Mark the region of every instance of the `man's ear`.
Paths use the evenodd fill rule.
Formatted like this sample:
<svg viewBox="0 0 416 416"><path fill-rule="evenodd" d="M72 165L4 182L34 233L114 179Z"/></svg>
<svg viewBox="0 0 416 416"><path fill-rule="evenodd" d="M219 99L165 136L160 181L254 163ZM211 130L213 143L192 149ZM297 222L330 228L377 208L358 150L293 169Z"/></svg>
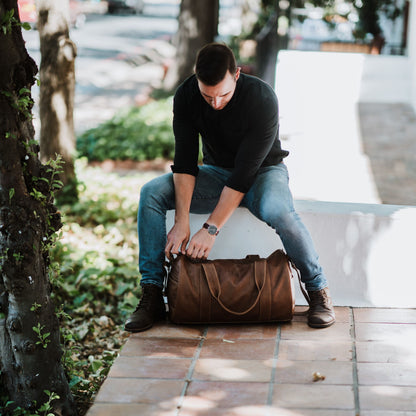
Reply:
<svg viewBox="0 0 416 416"><path fill-rule="evenodd" d="M236 82L239 78L240 74L240 72L241 68L239 67L237 67L236 72L234 78Z"/></svg>

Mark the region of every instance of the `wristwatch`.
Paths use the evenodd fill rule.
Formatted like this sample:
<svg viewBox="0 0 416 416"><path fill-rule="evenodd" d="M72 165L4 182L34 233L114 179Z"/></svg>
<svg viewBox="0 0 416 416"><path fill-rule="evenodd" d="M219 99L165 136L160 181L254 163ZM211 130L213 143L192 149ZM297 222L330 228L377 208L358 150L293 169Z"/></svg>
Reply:
<svg viewBox="0 0 416 416"><path fill-rule="evenodd" d="M208 229L207 230L209 234L214 236L218 235L219 231L215 225L211 225L207 223L204 223L203 226L204 229Z"/></svg>

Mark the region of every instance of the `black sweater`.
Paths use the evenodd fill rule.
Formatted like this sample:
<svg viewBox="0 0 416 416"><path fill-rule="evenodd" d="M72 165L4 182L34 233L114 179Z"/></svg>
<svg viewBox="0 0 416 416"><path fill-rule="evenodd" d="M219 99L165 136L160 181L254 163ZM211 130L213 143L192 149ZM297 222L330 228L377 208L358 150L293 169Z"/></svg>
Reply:
<svg viewBox="0 0 416 416"><path fill-rule="evenodd" d="M232 174L226 184L230 188L245 193L249 190L255 179L259 168L278 164L288 155L287 151L282 150L279 138L278 111L278 104L276 95L270 86L256 77L241 74L238 80L234 94L228 104L221 110L214 110L204 99L200 93L195 75L191 76L180 85L174 97L174 107L173 127L175 138L175 156L172 171L176 173L185 173L197 176L198 172L199 134L202 139L204 164L214 165L232 170Z"/></svg>

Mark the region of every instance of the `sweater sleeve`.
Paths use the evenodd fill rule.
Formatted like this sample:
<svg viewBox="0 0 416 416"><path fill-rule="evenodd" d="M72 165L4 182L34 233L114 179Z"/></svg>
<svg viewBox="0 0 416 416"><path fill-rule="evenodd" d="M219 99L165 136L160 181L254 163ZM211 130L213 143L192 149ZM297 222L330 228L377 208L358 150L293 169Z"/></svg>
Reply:
<svg viewBox="0 0 416 416"><path fill-rule="evenodd" d="M259 169L267 155L268 155L275 144L278 136L278 104L276 94L269 92L265 95L258 97L248 110L246 115L248 126L235 158L234 169L232 174L225 185L240 192L247 193L255 180Z"/></svg>
<svg viewBox="0 0 416 416"><path fill-rule="evenodd" d="M199 134L192 120L191 104L190 106L191 99L186 96L183 84L177 91L174 97L173 108L173 130L175 138L175 150L174 163L171 168L174 173L184 173L197 176L198 172L199 137Z"/></svg>

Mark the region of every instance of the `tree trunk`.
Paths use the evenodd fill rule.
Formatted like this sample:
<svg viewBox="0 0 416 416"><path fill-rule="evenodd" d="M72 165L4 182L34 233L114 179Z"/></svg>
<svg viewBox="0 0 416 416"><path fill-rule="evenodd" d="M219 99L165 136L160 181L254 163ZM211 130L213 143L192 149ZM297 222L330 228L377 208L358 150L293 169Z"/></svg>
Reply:
<svg viewBox="0 0 416 416"><path fill-rule="evenodd" d="M73 117L75 84L75 67L76 47L69 37L69 0L36 0L38 15L38 27L40 39L41 60L40 69L40 100L39 104L41 125L40 138L41 161L45 163L49 159L54 159L56 154L60 154L64 163L61 179L64 184L65 195L73 200L77 198L75 173L73 160L75 149L75 138Z"/></svg>
<svg viewBox="0 0 416 416"><path fill-rule="evenodd" d="M277 57L279 50L278 22L279 12L280 11L279 2L275 2L274 9L272 13L269 17L266 24L256 37L257 45L256 53L257 75L266 82L273 88L275 87L275 77L277 61Z"/></svg>
<svg viewBox="0 0 416 416"><path fill-rule="evenodd" d="M53 203L52 187L54 182L53 173L49 166L41 164L38 157L39 147L34 140L34 132L31 116L32 101L30 92L37 69L35 62L27 54L19 25L16 0L0 0L0 22L4 22L7 11L14 10L14 16L6 19L6 25L0 27L0 237L0 380L14 406L19 406L26 409L35 409L48 401L45 389L60 396L51 403L57 415L76 415L75 406L61 362L62 351L60 345L59 325L50 296L51 287L48 276L49 256L49 247L53 242L55 232L61 227L61 219Z"/></svg>
<svg viewBox="0 0 416 416"><path fill-rule="evenodd" d="M193 73L194 65L197 52L201 48L206 44L214 41L218 30L219 0L182 0L180 5L179 24L178 31L174 42L177 49L175 61L167 73L164 85L165 91L174 91L178 85Z"/></svg>

